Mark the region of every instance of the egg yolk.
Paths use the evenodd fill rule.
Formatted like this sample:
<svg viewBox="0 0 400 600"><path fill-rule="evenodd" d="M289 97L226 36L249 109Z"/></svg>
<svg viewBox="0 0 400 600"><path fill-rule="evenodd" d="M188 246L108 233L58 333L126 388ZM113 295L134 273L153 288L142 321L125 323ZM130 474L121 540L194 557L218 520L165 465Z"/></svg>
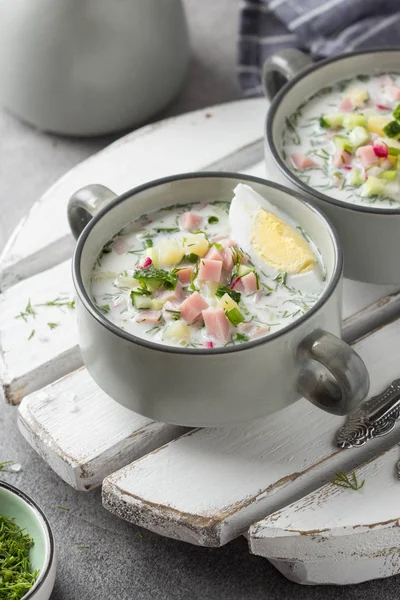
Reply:
<svg viewBox="0 0 400 600"><path fill-rule="evenodd" d="M317 262L314 254L305 239L294 229L275 215L264 210L260 209L254 217L251 240L254 249L261 258L279 271L284 271L288 273L293 274L304 272L311 270Z"/></svg>

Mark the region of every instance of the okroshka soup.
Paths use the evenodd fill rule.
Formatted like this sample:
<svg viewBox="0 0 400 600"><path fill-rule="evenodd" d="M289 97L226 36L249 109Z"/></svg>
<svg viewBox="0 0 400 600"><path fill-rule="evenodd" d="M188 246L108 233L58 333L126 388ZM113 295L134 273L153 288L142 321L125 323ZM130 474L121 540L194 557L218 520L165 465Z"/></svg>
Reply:
<svg viewBox="0 0 400 600"><path fill-rule="evenodd" d="M103 247L93 268L91 279L91 296L98 310L119 328L138 337L165 345L208 349L238 345L275 333L306 313L316 302L325 289L326 272L320 252L307 232L290 217L252 189L250 185L238 184L232 192L232 201L208 201L205 196L201 201L185 205L173 204L142 215L116 233Z"/></svg>

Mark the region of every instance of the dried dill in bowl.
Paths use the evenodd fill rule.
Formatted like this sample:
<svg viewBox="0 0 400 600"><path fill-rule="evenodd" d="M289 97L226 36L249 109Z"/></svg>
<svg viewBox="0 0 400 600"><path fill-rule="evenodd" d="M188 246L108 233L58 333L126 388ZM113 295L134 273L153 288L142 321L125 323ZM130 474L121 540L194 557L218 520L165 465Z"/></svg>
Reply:
<svg viewBox="0 0 400 600"><path fill-rule="evenodd" d="M30 549L33 544L32 538L11 519L0 515L0 600L21 600L26 593L31 589L35 582L38 575L38 571L32 571L30 560Z"/></svg>

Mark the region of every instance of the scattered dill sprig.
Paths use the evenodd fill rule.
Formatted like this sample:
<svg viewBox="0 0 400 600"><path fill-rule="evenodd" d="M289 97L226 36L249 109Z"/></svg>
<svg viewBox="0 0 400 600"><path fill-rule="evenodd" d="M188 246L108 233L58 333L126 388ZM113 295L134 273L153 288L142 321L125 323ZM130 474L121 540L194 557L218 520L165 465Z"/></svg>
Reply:
<svg viewBox="0 0 400 600"><path fill-rule="evenodd" d="M360 483L357 478L355 471L351 472L350 476L345 473L341 470L335 473L336 477L332 481L333 484L343 488L347 488L351 489L355 491L359 490L365 485L365 479Z"/></svg>
<svg viewBox="0 0 400 600"><path fill-rule="evenodd" d="M28 317L33 316L31 317L36 317L36 312L33 307L31 303L31 300L29 300L25 308L25 310L20 312L15 318L20 318L27 322Z"/></svg>
<svg viewBox="0 0 400 600"><path fill-rule="evenodd" d="M34 306L57 307L66 307L70 309L74 309L75 307L75 300L69 300L68 297L63 296L65 297L58 297L53 300L45 302L46 303L37 304Z"/></svg>
<svg viewBox="0 0 400 600"><path fill-rule="evenodd" d="M34 337L35 333L35 329L33 329L30 334L28 338L27 337L28 341L32 339Z"/></svg>
<svg viewBox="0 0 400 600"><path fill-rule="evenodd" d="M68 511L71 509L62 505L57 505L56 508L59 509L63 510Z"/></svg>
<svg viewBox="0 0 400 600"><path fill-rule="evenodd" d="M0 462L0 472L12 472L8 469L8 465L14 464L15 461L11 460L7 460L9 461Z"/></svg>
<svg viewBox="0 0 400 600"><path fill-rule="evenodd" d="M47 324L50 329L52 330L56 328L60 325L60 323L48 322Z"/></svg>
<svg viewBox="0 0 400 600"><path fill-rule="evenodd" d="M0 600L20 600L33 587L38 575L38 571L32 571L30 560L29 551L33 544L32 538L11 519L0 515Z"/></svg>

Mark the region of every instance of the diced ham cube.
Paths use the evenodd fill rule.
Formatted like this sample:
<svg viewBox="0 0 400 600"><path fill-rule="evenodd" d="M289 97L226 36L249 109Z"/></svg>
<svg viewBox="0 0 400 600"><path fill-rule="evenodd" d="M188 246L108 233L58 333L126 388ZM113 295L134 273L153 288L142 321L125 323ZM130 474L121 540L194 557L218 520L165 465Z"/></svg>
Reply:
<svg viewBox="0 0 400 600"><path fill-rule="evenodd" d="M189 266L178 270L178 276L179 280L182 285L186 285L190 283L192 274L194 270L194 266Z"/></svg>
<svg viewBox="0 0 400 600"><path fill-rule="evenodd" d="M184 296L182 288L182 284L179 280L174 290L164 290L160 293L158 297L166 301L175 302L180 302L183 298Z"/></svg>
<svg viewBox="0 0 400 600"><path fill-rule="evenodd" d="M291 158L292 162L297 169L302 171L303 170L310 168L316 167L319 165L313 159L306 155L301 153L295 153L290 156L292 157Z"/></svg>
<svg viewBox="0 0 400 600"><path fill-rule="evenodd" d="M185 320L189 324L194 322L204 310L208 308L209 305L199 293L200 292L195 292L187 298L180 306L179 309L181 314L181 318Z"/></svg>
<svg viewBox="0 0 400 600"><path fill-rule="evenodd" d="M129 247L126 241L123 237L119 237L113 242L112 247L114 251L118 254L123 254L127 252Z"/></svg>
<svg viewBox="0 0 400 600"><path fill-rule="evenodd" d="M223 246L226 247L236 247L238 246L237 242L228 238L224 237L225 238L220 239L219 243Z"/></svg>
<svg viewBox="0 0 400 600"><path fill-rule="evenodd" d="M198 275L199 280L206 281L216 282L220 282L221 275L222 269L222 263L220 260L200 259L200 265Z"/></svg>
<svg viewBox="0 0 400 600"><path fill-rule="evenodd" d="M214 246L212 246L205 256L206 259L213 260L218 260L222 261L223 259L223 257L220 251Z"/></svg>
<svg viewBox="0 0 400 600"><path fill-rule="evenodd" d="M344 112L349 112L353 110L353 104L351 98L347 96L344 96L338 107L339 111Z"/></svg>
<svg viewBox="0 0 400 600"><path fill-rule="evenodd" d="M233 257L232 250L228 247L224 247L222 251L223 263L223 268L228 271L232 270L234 265L233 261Z"/></svg>
<svg viewBox="0 0 400 600"><path fill-rule="evenodd" d="M254 272L251 272L241 278L241 281L243 285L245 293L249 294L254 293L258 290L257 284L257 280L256 276Z"/></svg>
<svg viewBox="0 0 400 600"><path fill-rule="evenodd" d="M255 329L255 325L251 322L243 322L239 324L237 328L238 332L243 334L247 335L251 334L254 329Z"/></svg>
<svg viewBox="0 0 400 600"><path fill-rule="evenodd" d="M136 322L141 323L143 322L153 324L158 324L161 320L162 315L160 311L142 310L136 315L135 320Z"/></svg>
<svg viewBox="0 0 400 600"><path fill-rule="evenodd" d="M375 153L372 145L365 145L367 146L362 146L357 149L356 155L360 160L363 166L367 168L379 162L379 158L377 157Z"/></svg>
<svg viewBox="0 0 400 600"><path fill-rule="evenodd" d="M202 314L206 329L207 335L222 344L226 343L230 337L230 323L222 308L209 308L202 311Z"/></svg>
<svg viewBox="0 0 400 600"><path fill-rule="evenodd" d="M240 277L235 279L233 283L232 282L231 289L232 289L239 292L245 291Z"/></svg>
<svg viewBox="0 0 400 600"><path fill-rule="evenodd" d="M337 150L333 158L333 164L336 168L340 168L346 166L350 164L352 160L352 155L344 150L342 149L338 149L340 150Z"/></svg>
<svg viewBox="0 0 400 600"><path fill-rule="evenodd" d="M179 218L179 224L181 229L185 231L189 231L191 230L198 229L202 222L204 218L190 211L181 214Z"/></svg>
<svg viewBox="0 0 400 600"><path fill-rule="evenodd" d="M258 338L268 334L270 330L270 328L266 326L262 326L264 327L259 327L255 330L253 334L253 338Z"/></svg>

